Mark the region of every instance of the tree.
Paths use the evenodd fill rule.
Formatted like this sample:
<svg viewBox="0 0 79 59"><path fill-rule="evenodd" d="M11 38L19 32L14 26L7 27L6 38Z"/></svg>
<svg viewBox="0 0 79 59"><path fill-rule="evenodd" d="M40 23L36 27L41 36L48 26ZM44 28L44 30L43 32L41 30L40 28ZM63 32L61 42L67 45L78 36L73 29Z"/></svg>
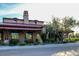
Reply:
<svg viewBox="0 0 79 59"><path fill-rule="evenodd" d="M69 17L67 16L63 18L62 21L63 26L63 30L67 35L67 37L69 37L68 34L71 32L73 32L72 29L73 28L76 26L76 21L73 17Z"/></svg>
<svg viewBox="0 0 79 59"><path fill-rule="evenodd" d="M53 37L55 42L59 42L60 41L60 37L62 39L60 36L59 29L60 31L60 19L56 17L55 16L52 20L52 32L53 30L52 34L53 32Z"/></svg>
<svg viewBox="0 0 79 59"><path fill-rule="evenodd" d="M65 17L62 19L63 29L65 31L70 29L76 25L76 20L72 17L66 17L68 16Z"/></svg>
<svg viewBox="0 0 79 59"><path fill-rule="evenodd" d="M55 42L57 42L61 41L62 37L62 32L58 31L60 30L60 19L56 17L55 17L51 20L53 21L48 23L46 29L47 27L47 35L49 32L49 39L53 38Z"/></svg>
<svg viewBox="0 0 79 59"><path fill-rule="evenodd" d="M72 30L70 29L73 28L75 26L76 22L76 20L72 17L65 17L62 19L60 19L56 17L55 16L52 20L52 22L50 22L46 25L47 27L46 28L47 34L49 31L49 38L52 38L53 36L54 41L57 42L63 42L63 38L64 32ZM63 20L62 21L62 22L59 21Z"/></svg>

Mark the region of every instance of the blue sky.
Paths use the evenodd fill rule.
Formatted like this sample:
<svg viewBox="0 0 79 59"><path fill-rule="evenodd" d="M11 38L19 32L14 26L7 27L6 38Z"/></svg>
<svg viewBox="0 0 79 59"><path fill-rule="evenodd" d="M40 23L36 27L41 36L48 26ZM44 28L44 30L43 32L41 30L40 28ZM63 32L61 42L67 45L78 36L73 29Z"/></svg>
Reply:
<svg viewBox="0 0 79 59"><path fill-rule="evenodd" d="M3 17L10 17L8 18L12 17L11 18L22 16L21 15L17 13L13 13L9 10L11 10L21 4L11 3L0 3L0 21L2 21ZM9 11L10 11L10 12L9 13Z"/></svg>
<svg viewBox="0 0 79 59"><path fill-rule="evenodd" d="M12 3L0 3L0 10L5 9L5 10L16 6L18 4L14 3L10 4Z"/></svg>

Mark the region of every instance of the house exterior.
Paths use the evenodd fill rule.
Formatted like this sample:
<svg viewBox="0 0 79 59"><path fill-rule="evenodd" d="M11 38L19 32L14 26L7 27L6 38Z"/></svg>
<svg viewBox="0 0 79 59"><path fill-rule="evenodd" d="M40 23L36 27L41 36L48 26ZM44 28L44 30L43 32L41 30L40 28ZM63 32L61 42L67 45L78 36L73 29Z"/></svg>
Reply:
<svg viewBox="0 0 79 59"><path fill-rule="evenodd" d="M63 37L66 38L68 38L75 32L71 30L66 30L68 31L63 31L64 33Z"/></svg>
<svg viewBox="0 0 79 59"><path fill-rule="evenodd" d="M43 21L33 20L29 20L29 16L28 11L24 11L23 15L23 19L13 18L3 18L3 22L1 23L0 24L0 40L5 41L6 40L17 39L21 42L25 40L31 40L33 43L36 39L38 34L39 37L42 30L44 21L43 23ZM40 42L43 42L41 41L43 40L39 39Z"/></svg>

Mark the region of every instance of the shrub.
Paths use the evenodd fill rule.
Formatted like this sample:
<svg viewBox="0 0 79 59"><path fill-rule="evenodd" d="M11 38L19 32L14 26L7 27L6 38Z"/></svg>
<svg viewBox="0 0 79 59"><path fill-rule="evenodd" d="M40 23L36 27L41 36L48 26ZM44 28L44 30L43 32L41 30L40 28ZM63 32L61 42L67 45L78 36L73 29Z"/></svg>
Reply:
<svg viewBox="0 0 79 59"><path fill-rule="evenodd" d="M3 42L3 46L4 44L5 46L9 45L9 40L4 40Z"/></svg>
<svg viewBox="0 0 79 59"><path fill-rule="evenodd" d="M33 43L33 41L34 40L30 39L29 38L28 43Z"/></svg>
<svg viewBox="0 0 79 59"><path fill-rule="evenodd" d="M23 41L27 44L29 44L28 40Z"/></svg>
<svg viewBox="0 0 79 59"><path fill-rule="evenodd" d="M39 42L35 42L32 44L37 45L39 44Z"/></svg>
<svg viewBox="0 0 79 59"><path fill-rule="evenodd" d="M43 41L43 42L47 42L46 38L46 34L45 33L41 33L41 37Z"/></svg>
<svg viewBox="0 0 79 59"><path fill-rule="evenodd" d="M16 39L12 39L9 41L9 45L13 46L18 44L19 40Z"/></svg>
<svg viewBox="0 0 79 59"><path fill-rule="evenodd" d="M6 46L10 44L8 44L4 43L4 41L0 40L0 45Z"/></svg>
<svg viewBox="0 0 79 59"><path fill-rule="evenodd" d="M18 43L18 45L23 46L27 44L24 42L22 43Z"/></svg>
<svg viewBox="0 0 79 59"><path fill-rule="evenodd" d="M64 42L74 42L79 41L79 38L66 38L65 37Z"/></svg>
<svg viewBox="0 0 79 59"><path fill-rule="evenodd" d="M3 41L1 39L0 41L0 45L3 45Z"/></svg>

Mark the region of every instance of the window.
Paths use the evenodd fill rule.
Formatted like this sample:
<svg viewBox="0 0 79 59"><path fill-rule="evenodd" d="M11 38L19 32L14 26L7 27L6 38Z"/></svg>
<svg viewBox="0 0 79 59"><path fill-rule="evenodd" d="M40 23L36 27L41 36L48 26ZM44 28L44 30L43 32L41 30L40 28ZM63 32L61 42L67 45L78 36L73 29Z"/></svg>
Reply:
<svg viewBox="0 0 79 59"><path fill-rule="evenodd" d="M26 33L26 39L32 39L32 33Z"/></svg>
<svg viewBox="0 0 79 59"><path fill-rule="evenodd" d="M19 39L19 34L17 33L11 33L12 40L13 39Z"/></svg>

